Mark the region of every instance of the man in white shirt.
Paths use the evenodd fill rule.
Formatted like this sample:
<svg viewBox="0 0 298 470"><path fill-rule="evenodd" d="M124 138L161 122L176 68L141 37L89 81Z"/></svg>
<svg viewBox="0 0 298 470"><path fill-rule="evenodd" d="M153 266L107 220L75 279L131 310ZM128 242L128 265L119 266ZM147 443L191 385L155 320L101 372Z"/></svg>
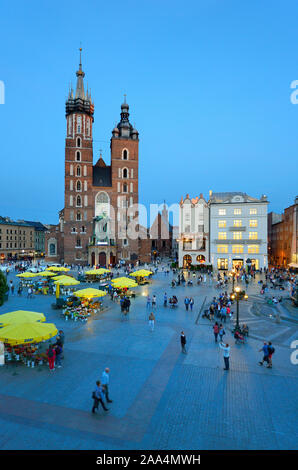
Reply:
<svg viewBox="0 0 298 470"><path fill-rule="evenodd" d="M226 344L222 342L219 343L220 348L224 351L224 358L225 366L224 370L229 370L229 362L230 352L230 348L229 344Z"/></svg>
<svg viewBox="0 0 298 470"><path fill-rule="evenodd" d="M110 369L106 367L102 374L101 383L101 385L105 385L105 391L106 399L108 403L112 403L112 400L110 400L109 395L109 375Z"/></svg>

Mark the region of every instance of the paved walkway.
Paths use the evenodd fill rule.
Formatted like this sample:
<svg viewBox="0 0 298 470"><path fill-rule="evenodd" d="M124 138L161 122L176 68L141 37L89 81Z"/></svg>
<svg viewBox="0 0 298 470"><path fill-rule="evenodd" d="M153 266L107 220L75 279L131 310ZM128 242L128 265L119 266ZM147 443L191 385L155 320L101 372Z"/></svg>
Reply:
<svg viewBox="0 0 298 470"><path fill-rule="evenodd" d="M64 367L51 374L46 366L31 369L21 365L15 367L8 365L0 369L0 449L243 449L297 449L297 366L290 363L291 341L297 338L297 324L282 320L279 325L268 315L254 316L251 300L241 303L240 310L241 321L250 324L251 337L245 346L235 345L227 323L225 340L231 344L231 369L228 373L223 370L222 352L215 343L210 322L201 318L196 322L199 310L206 296L208 300L219 293L211 286L178 287L174 290L169 286L172 276L157 273L151 286L138 288L141 295L133 300L128 321L121 322L119 305L105 299L108 310L85 323L66 322L49 306L55 299L41 296L31 300L14 296L0 309L0 314L20 308L44 312L48 320L63 328L66 335ZM92 405L91 394L95 383L106 365L111 369L110 394L113 400L108 413L101 411L94 416L90 413ZM272 340L276 348L273 370L269 370L258 365L261 355L258 351L264 338ZM145 298L148 293L157 295L156 326L153 332L149 331ZM169 295L175 292L179 300L179 307L175 310L162 307L164 291ZM193 312L186 312L183 305L184 295L191 295L196 303ZM188 355L181 354L180 333L182 329L186 332ZM252 285L247 289L251 299L258 299L258 286Z"/></svg>

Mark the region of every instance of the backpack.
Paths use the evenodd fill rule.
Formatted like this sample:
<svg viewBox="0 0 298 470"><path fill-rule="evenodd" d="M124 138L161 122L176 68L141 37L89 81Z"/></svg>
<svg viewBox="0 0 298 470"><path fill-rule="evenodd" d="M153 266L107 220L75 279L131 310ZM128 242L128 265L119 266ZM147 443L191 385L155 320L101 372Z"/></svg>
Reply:
<svg viewBox="0 0 298 470"><path fill-rule="evenodd" d="M51 358L54 356L53 350L51 349L49 349L48 353L48 357Z"/></svg>
<svg viewBox="0 0 298 470"><path fill-rule="evenodd" d="M269 354L273 354L275 352L275 348L273 346L269 346L268 349Z"/></svg>

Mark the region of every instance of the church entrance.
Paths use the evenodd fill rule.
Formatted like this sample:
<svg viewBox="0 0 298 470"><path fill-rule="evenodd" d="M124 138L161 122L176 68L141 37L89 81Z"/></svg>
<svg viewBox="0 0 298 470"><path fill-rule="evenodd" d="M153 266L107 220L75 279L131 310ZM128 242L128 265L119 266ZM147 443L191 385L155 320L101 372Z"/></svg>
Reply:
<svg viewBox="0 0 298 470"><path fill-rule="evenodd" d="M99 260L98 262L99 266L104 267L106 266L106 253L102 252L100 253L99 254Z"/></svg>
<svg viewBox="0 0 298 470"><path fill-rule="evenodd" d="M95 266L95 254L96 253L92 252L91 257L91 265L94 266Z"/></svg>

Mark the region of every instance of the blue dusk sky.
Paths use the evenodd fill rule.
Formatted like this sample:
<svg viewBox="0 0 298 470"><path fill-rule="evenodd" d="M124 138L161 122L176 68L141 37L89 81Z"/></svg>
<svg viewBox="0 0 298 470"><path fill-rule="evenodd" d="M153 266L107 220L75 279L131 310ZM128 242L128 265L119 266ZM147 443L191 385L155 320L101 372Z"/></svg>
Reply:
<svg viewBox="0 0 298 470"><path fill-rule="evenodd" d="M130 108L130 119L140 133L139 156L139 200L147 205L165 200L169 204L177 202L188 193L193 197L202 193L207 199L209 191L243 191L257 198L266 193L270 202L269 210L280 212L292 203L298 192L298 106L291 102L291 83L298 78L298 4L296 0L245 0L201 0L179 2L175 0L77 1L32 1L1 2L0 31L0 80L5 86L5 104L0 104L0 120L1 192L0 215L52 223L58 223L58 212L64 206L64 184L65 104L70 82L75 86L79 59L79 48L81 43L83 70L95 104L94 139L94 163L98 158L100 148L106 163L110 163L110 144L111 131L120 117L120 108L125 92Z"/></svg>

